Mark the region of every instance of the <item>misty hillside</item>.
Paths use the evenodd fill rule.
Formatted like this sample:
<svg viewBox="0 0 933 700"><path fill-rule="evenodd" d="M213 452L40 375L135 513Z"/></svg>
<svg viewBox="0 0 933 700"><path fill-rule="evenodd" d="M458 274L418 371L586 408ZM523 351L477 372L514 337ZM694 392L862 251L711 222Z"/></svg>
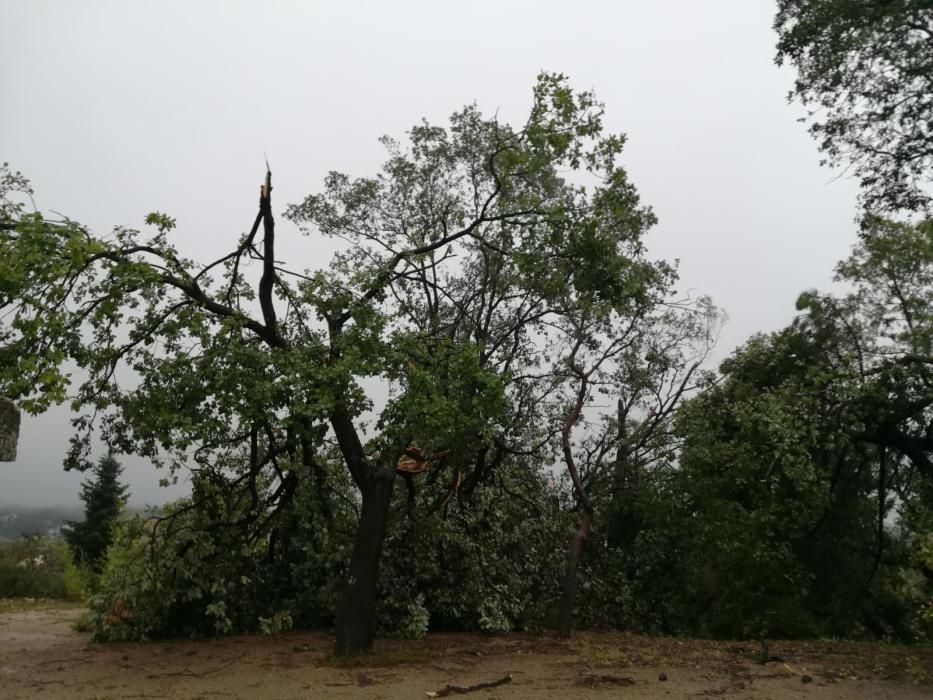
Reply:
<svg viewBox="0 0 933 700"><path fill-rule="evenodd" d="M60 536L61 528L66 520L80 520L82 516L82 509L76 506L29 507L14 505L0 506L0 539L15 539L24 534L40 533L55 537Z"/></svg>

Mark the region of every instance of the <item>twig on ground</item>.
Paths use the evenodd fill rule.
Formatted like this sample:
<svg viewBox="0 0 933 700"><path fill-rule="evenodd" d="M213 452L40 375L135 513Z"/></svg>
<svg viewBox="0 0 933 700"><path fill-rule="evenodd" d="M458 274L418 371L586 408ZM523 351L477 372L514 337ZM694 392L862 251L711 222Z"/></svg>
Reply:
<svg viewBox="0 0 933 700"><path fill-rule="evenodd" d="M158 674L149 674L146 678L156 678L178 676L202 677L208 675L227 669L239 662L242 657L237 657L227 663L215 668L199 672L192 671L188 668L175 672L169 672Z"/></svg>
<svg viewBox="0 0 933 700"><path fill-rule="evenodd" d="M476 691L495 687L506 684L512 681L511 673L497 680L483 682L468 686L448 685L436 691L430 691L426 692L427 698L439 698L454 694L465 694Z"/></svg>

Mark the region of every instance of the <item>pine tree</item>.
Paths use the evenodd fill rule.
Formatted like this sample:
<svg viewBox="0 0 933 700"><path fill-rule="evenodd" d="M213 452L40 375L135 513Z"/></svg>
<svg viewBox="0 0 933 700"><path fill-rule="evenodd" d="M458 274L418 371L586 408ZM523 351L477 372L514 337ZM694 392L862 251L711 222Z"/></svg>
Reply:
<svg viewBox="0 0 933 700"><path fill-rule="evenodd" d="M64 534L65 538L79 563L89 566L96 571L100 571L108 547L112 540L112 527L126 503L128 496L128 487L118 481L124 467L109 453L100 459L93 471L94 478L83 482L80 498L85 503L85 518L83 522L69 522Z"/></svg>

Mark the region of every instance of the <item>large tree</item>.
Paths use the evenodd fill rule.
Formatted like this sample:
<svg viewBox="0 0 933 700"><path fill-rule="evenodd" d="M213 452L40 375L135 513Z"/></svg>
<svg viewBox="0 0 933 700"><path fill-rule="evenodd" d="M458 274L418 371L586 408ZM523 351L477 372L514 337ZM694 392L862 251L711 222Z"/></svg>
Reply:
<svg viewBox="0 0 933 700"><path fill-rule="evenodd" d="M780 332L754 337L722 365L722 380L683 406L677 425L685 441L678 469L673 476L675 513L667 526L677 533L682 578L691 582L676 594L681 615L702 633L728 636L850 634L860 621L888 535L875 527L889 515L894 480L875 447L859 444L840 423L832 385L834 349L801 328L792 327Z"/></svg>
<svg viewBox="0 0 933 700"><path fill-rule="evenodd" d="M866 209L875 212L927 209L931 203L933 176L933 0L779 0L775 24L779 37L777 62L794 64L798 72L793 94L809 109L810 130L830 164L850 167L861 182Z"/></svg>
<svg viewBox="0 0 933 700"><path fill-rule="evenodd" d="M641 256L639 240L650 219L617 161L624 139L602 132L602 108L591 93L573 93L562 76L541 75L527 123L514 129L469 107L453 115L447 128L423 124L413 128L407 148L387 139L390 156L379 177L356 179L332 172L322 192L289 209L288 216L307 232L339 237L347 243L325 269L295 271L276 259L271 174L266 173L253 226L230 251L204 265L183 258L169 241L175 222L161 213L148 216L154 236L119 227L111 237L97 237L71 221L54 222L19 212L0 240L4 285L0 305L8 310L0 336L0 387L26 410L37 412L69 396L81 414L67 464L84 467L93 431L121 452L143 454L177 469L194 464L198 480L242 500L238 518L264 528L292 497L301 478L327 479L321 464L332 440L358 492L359 520L337 619L337 653L366 651L372 645L379 566L393 489L399 473L412 490L418 473L428 472L422 483L442 497L452 486L469 491L523 450L522 442L549 440L549 428L539 420L554 382L541 370L540 334L574 309L567 301L603 293L619 300L640 289L639 264L631 275L619 274ZM372 436L364 440L364 417L374 406L362 382L375 376L390 388L390 399L377 415ZM83 370L77 390L69 392L69 360ZM128 369L139 378L136 384L115 380Z"/></svg>

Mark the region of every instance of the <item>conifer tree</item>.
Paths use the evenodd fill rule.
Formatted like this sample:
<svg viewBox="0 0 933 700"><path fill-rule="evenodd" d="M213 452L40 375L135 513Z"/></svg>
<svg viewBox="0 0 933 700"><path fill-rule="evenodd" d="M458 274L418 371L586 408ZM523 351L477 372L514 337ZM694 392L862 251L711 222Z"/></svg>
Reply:
<svg viewBox="0 0 933 700"><path fill-rule="evenodd" d="M89 566L96 571L100 571L107 550L112 540L112 527L126 503L128 496L128 487L118 481L124 467L114 458L112 452L100 458L93 471L93 479L83 481L80 498L85 503L85 517L83 522L69 522L64 535L78 562Z"/></svg>

